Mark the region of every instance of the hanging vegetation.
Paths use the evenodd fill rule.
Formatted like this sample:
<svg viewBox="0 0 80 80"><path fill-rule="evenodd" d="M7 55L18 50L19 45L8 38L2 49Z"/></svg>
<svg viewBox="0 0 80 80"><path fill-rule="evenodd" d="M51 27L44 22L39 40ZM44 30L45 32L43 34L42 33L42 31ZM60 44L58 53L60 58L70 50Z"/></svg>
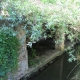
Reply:
<svg viewBox="0 0 80 80"><path fill-rule="evenodd" d="M61 37L61 34L62 32L66 34L68 39L73 42L76 37L79 41L80 36L79 34L74 32L74 31L77 26L80 26L80 14L79 2L72 1L72 0L68 2L69 1L62 2L58 0L57 2L56 0L54 5L52 4L52 0L50 0L50 4L46 5L48 4L39 3L35 5L34 1L31 3L25 0L21 1L22 0L3 0L1 1L0 10L0 22L4 23L2 24L0 23L1 26L0 31L0 77L3 77L6 73L11 71L17 64L17 58L18 54L17 54L19 46L19 44L15 34L13 30L11 29L16 29L17 26L21 24L25 24L22 27L26 32L27 45L31 46L31 44L35 42L35 43L41 39L41 38L45 38L45 39L49 37L53 37L55 32L57 32L57 27L58 29L58 37ZM61 42L62 40L62 38L59 38L61 39L54 42L56 43ZM9 26L7 27L1 27L5 25ZM24 39L24 35L23 37L22 41ZM43 1L45 0L41 0ZM73 28L74 30L72 30ZM18 31L17 33L19 33ZM9 27L11 28L8 28Z"/></svg>
<svg viewBox="0 0 80 80"><path fill-rule="evenodd" d="M17 38L16 39L16 34L15 33L11 28L4 27L0 28L0 80L5 80L3 79L7 73L15 69L17 69L18 57L18 56L19 42Z"/></svg>
<svg viewBox="0 0 80 80"><path fill-rule="evenodd" d="M49 5L39 3L39 4L37 5L36 6L33 2L31 3L29 2L24 0L22 4L22 1L15 1L11 0L13 1L8 0L7 2L6 0L6 6L5 4L4 6L5 2L2 2L2 8L1 8L3 12L5 12L6 15L1 14L3 15L0 16L0 20L6 19L9 23L11 20L11 24L10 22L9 25L10 27L14 27L21 23L24 23L23 29L26 29L26 37L30 40L27 42L31 42L32 43L37 41L42 38L52 37L55 32L56 32L56 28L59 28L59 32L64 31L65 34L68 34L68 38L72 41L74 41L73 39L75 38L76 34L74 34L74 32L70 29L75 28L80 25L79 21L79 17L80 15L78 14L80 11L79 6L80 5L76 4L78 2L75 2L75 4L71 2L66 2L64 3L55 1L57 2L53 5L54 4L47 4ZM50 31L50 34L47 34L47 30ZM6 10L8 13L6 14ZM61 29L64 28L64 30ZM38 6L39 5L40 5L40 7Z"/></svg>

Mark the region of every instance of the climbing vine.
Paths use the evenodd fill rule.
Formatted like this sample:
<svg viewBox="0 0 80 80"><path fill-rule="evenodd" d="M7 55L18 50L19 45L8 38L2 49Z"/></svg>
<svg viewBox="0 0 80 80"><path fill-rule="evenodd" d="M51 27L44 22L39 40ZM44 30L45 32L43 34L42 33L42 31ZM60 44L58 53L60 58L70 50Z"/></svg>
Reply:
<svg viewBox="0 0 80 80"><path fill-rule="evenodd" d="M6 6L4 1L2 2L3 6L2 4L1 9L4 13L4 16L2 12L2 15L1 13L0 20L6 19L8 21L9 25L9 26L14 28L16 26L21 23L22 23L26 24L23 27L23 29L27 30L26 31L26 37L30 40L26 42L30 42L32 43L37 41L42 38L52 37L56 31L56 27L60 28L59 32L61 30L62 30L63 27L64 29L64 33L67 34L68 34L68 38L72 41L74 41L73 39L75 38L74 31L71 30L71 28L75 27L80 25L79 20L79 15L78 13L80 12L79 5L76 4L77 2L74 4L74 2L72 3L73 2L69 3L71 2L65 2L64 4L60 2L59 3L55 3L53 7L53 4L49 4L49 5L44 4L44 7L45 8L41 8L43 5L42 6L40 5L40 8L39 6L34 4L33 2L31 3L25 0L23 2L19 0L17 1L18 0L13 1L15 0L10 0L6 1ZM49 35L48 33L47 35L47 31L50 31ZM40 4L41 4L42 3L38 3ZM74 5L74 10L73 8Z"/></svg>
<svg viewBox="0 0 80 80"><path fill-rule="evenodd" d="M18 53L17 54L19 47L19 42L17 38L16 37L16 33L10 28L6 27L2 27L1 29L0 27L0 80L4 80L5 75L11 71L15 69L17 69Z"/></svg>
<svg viewBox="0 0 80 80"><path fill-rule="evenodd" d="M55 32L58 30L56 30L58 27L60 32L64 31L64 32L67 36L67 38L73 42L76 37L80 37L80 35L76 34L75 36L73 29L72 31L72 28L76 28L76 26L80 26L80 22L79 13L80 13L79 2L63 2L65 3L59 2L55 3L53 7L53 5L52 3L47 5L48 4L42 4L40 3L35 5L34 2L31 3L25 0L21 1L22 0L3 0L1 1L0 10L1 13L0 17L0 21L2 24L0 23L1 27L0 32L0 54L1 52L0 57L1 57L0 60L1 67L0 70L1 73L0 74L1 77L8 72L11 71L12 68L17 62L18 41L15 36L15 32L11 30L13 29L18 26L18 25L22 23L24 24L23 28L26 32L27 45L31 46L31 44L35 42L35 43L42 38L46 38L45 39L49 37L53 37ZM9 26L6 28L8 29L2 28L5 25ZM8 62L10 61L7 59L11 59L12 62ZM60 42L62 40L60 40L56 42ZM9 65L5 65L9 63L11 64ZM50 0L51 2L53 1L51 0ZM39 4L40 6L40 7L38 6ZM59 37L61 36L60 34ZM43 1L45 0L41 0ZM11 28L8 28L9 27ZM62 30L63 29L65 30ZM2 64L3 63L5 64Z"/></svg>

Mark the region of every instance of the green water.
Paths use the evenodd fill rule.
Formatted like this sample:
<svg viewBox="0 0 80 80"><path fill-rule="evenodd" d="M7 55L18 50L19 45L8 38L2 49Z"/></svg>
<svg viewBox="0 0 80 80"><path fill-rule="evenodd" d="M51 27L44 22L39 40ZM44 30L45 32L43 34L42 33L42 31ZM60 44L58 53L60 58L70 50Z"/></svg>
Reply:
<svg viewBox="0 0 80 80"><path fill-rule="evenodd" d="M69 58L68 54L64 54L64 55L55 60L54 62L47 67L42 71L41 71L37 74L29 79L27 80L71 80L71 79L75 74L77 67L74 69L74 68L76 65L77 64L75 60L75 63L74 61L71 63L68 62L68 58Z"/></svg>

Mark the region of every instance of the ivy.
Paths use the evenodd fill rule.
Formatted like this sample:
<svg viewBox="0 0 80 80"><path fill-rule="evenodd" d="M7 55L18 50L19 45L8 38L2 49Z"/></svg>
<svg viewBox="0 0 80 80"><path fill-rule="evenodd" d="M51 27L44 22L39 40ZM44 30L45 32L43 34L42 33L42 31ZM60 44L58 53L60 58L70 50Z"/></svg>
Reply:
<svg viewBox="0 0 80 80"><path fill-rule="evenodd" d="M2 27L1 29L0 27L0 80L5 80L2 78L4 78L6 74L13 70L17 68L18 58L18 52L17 54L19 47L19 42L17 38L16 37L16 33L10 28L6 27Z"/></svg>
<svg viewBox="0 0 80 80"><path fill-rule="evenodd" d="M53 35L56 31L56 27L58 27L60 32L62 31L62 28L64 28L64 33L68 34L68 38L72 41L74 41L74 37L75 37L73 33L70 28L71 27L79 26L80 25L79 22L79 15L78 13L80 12L79 5L77 5L77 2L71 0L68 2L61 0L60 1L50 0L50 2L54 2L54 6L53 7L53 3L49 4L48 5L44 4L45 7L41 9L38 5L34 5L33 2L31 3L25 0L23 2L19 0L17 1L18 0L13 1L15 0L7 0L5 3L3 0L2 4L1 9L6 12L7 10L8 14L5 15L1 14L0 19L0 20L5 19L6 19L7 23L9 23L8 25L13 28L18 25L22 23L23 23L26 25L22 28L25 29L26 29L26 37L29 38L29 42L33 42L32 43L37 41L41 38L53 37ZM49 0L40 0L42 1L49 2ZM50 31L50 34L47 34L47 31ZM73 8L72 6L74 6L74 10ZM50 8L51 6L51 10Z"/></svg>
<svg viewBox="0 0 80 80"><path fill-rule="evenodd" d="M1 13L0 18L0 22L2 22L3 23L1 27L0 31L0 73L1 71L0 76L2 77L8 72L12 70L12 68L14 68L17 63L17 57L18 45L18 40L16 39L16 35L12 29L13 29L18 26L18 25L22 23L24 24L23 29L27 30L26 31L26 38L29 39L28 43L31 47L31 43L36 42L42 38L46 38L45 39L49 37L53 37L54 33L58 30L56 30L57 26L59 29L58 31L63 32L62 28L63 30L64 28L64 33L68 35L69 40L71 40L73 42L75 38L74 31L71 30L71 27L80 26L80 20L79 16L80 10L79 5L74 1L73 3L73 0L66 1L62 0L56 0L58 1L52 0L54 1L50 0L50 1L51 4L41 4L45 6L44 7L42 6L38 7L40 6L33 4L34 1L31 3L26 0L21 1L21 0L6 0L1 1L0 9ZM8 27L5 27L1 28L5 25L8 25ZM61 39L57 41L59 42L63 41ZM40 0L43 1L49 1L49 0ZM61 37L61 35L60 34L57 36ZM55 2L54 5L54 7L52 3ZM80 38L80 35L77 36ZM50 32L49 34L47 33ZM8 28L9 27L11 28Z"/></svg>

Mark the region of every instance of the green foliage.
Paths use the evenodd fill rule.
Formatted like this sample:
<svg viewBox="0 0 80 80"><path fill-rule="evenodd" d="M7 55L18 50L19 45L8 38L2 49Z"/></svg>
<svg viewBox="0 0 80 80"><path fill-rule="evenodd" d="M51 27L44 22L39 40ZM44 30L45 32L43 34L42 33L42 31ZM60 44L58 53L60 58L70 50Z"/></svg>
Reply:
<svg viewBox="0 0 80 80"><path fill-rule="evenodd" d="M17 68L18 55L17 51L18 53L19 46L19 42L17 38L16 37L16 33L10 28L6 27L2 27L1 29L0 27L0 80L5 80L3 79L7 73Z"/></svg>
<svg viewBox="0 0 80 80"><path fill-rule="evenodd" d="M68 51L67 52L69 54L69 59L68 60L69 62L75 61L75 60L80 60L80 57L79 57L80 56L80 45L76 45L74 48L70 48L70 47L68 47ZM79 59L78 59L79 58Z"/></svg>
<svg viewBox="0 0 80 80"><path fill-rule="evenodd" d="M45 3L47 2L48 3L55 3L57 1L55 0L40 0Z"/></svg>
<svg viewBox="0 0 80 80"><path fill-rule="evenodd" d="M59 33L62 33L64 30L64 33L68 35L68 39L72 41L73 43L75 36L74 31L71 30L71 28L75 28L76 26L80 26L80 17L79 19L80 13L79 15L80 11L80 5L79 7L80 1L78 0L40 0L44 2L49 2L53 4L42 4L40 3L35 5L34 2L36 1L31 2L31 3L26 0L23 1L19 0L5 0L7 1L2 1L0 6L2 11L6 14L1 13L0 17L0 21L6 19L9 24L9 26L13 28L19 24L24 23L23 29L27 30L26 31L26 36L29 40L30 45L35 42L42 38L53 37L53 35L57 30L55 29L59 28ZM54 42L58 42L62 41L61 39L57 41ZM50 31L50 34L47 34L47 31ZM61 37L61 34L57 35L60 37ZM72 56L71 53L70 55Z"/></svg>
<svg viewBox="0 0 80 80"><path fill-rule="evenodd" d="M45 3L50 3L54 4L57 3L61 3L65 4L66 3L71 3L69 4L74 3L75 3L79 5L80 3L80 1L78 0L40 0Z"/></svg>
<svg viewBox="0 0 80 80"><path fill-rule="evenodd" d="M76 60L76 58L74 54L75 50L76 49L72 49L68 50L69 57L68 61L71 62Z"/></svg>
<svg viewBox="0 0 80 80"><path fill-rule="evenodd" d="M34 59L37 55L36 54L36 50L32 48L31 51L31 55Z"/></svg>
<svg viewBox="0 0 80 80"><path fill-rule="evenodd" d="M12 27L16 26L21 23L25 23L26 24L22 27L25 29L26 29L26 37L29 38L29 42L35 42L44 37L45 38L49 37L53 37L53 35L56 31L56 27L57 27L61 30L58 31L62 32L63 27L64 29L64 33L68 34L68 38L72 41L74 41L75 36L74 35L72 30L71 32L71 27L79 26L80 25L79 20L79 15L80 11L79 6L77 3L79 3L79 1L69 0L68 1L62 0L41 0L44 1L49 2L54 2L54 6L53 3L51 4L44 4L45 7L41 8L43 5L41 5L39 6L34 4L34 1L31 3L25 0L23 2L23 4L21 0L16 1L18 0L13 1L15 0L9 0L5 2L3 0L2 5L3 3L2 8L3 11L8 11L8 15L6 16L2 14L1 17L2 15L1 19L5 19L5 18L10 21L12 22L8 24L10 25L8 26ZM50 32L50 34L47 34L47 30L51 31ZM6 6L5 4L6 2ZM40 2L39 4L41 4ZM74 5L74 9L73 7ZM61 36L60 34L59 36ZM59 41L61 41L60 39Z"/></svg>
<svg viewBox="0 0 80 80"><path fill-rule="evenodd" d="M80 32L78 35L78 39L80 40Z"/></svg>
<svg viewBox="0 0 80 80"><path fill-rule="evenodd" d="M80 46L79 44L76 48L75 54L76 52L76 57L80 56Z"/></svg>
<svg viewBox="0 0 80 80"><path fill-rule="evenodd" d="M36 50L32 48L31 47L31 52L28 57L29 62L29 66L34 66L36 64L37 60L34 59L37 57Z"/></svg>

